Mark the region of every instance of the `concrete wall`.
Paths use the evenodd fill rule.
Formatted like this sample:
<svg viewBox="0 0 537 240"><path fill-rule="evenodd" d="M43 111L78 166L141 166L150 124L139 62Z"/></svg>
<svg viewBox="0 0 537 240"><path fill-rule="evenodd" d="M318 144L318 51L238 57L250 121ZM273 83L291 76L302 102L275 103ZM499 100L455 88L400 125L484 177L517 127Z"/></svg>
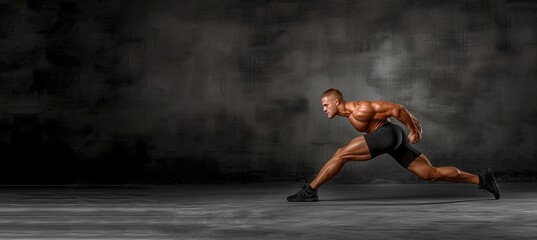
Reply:
<svg viewBox="0 0 537 240"><path fill-rule="evenodd" d="M525 181L536 179L537 65L537 3L530 1L163 1L14 1L0 3L0 117L1 183L165 183L212 182L309 181L337 148L359 135L344 119L328 120L322 112L319 95L329 87L340 88L348 100L387 100L403 104L423 123L424 141L417 145L435 165L454 165L471 172L487 167L495 169L503 180ZM349 163L334 182L417 182L416 178L402 169L388 157L381 156L372 161Z"/></svg>

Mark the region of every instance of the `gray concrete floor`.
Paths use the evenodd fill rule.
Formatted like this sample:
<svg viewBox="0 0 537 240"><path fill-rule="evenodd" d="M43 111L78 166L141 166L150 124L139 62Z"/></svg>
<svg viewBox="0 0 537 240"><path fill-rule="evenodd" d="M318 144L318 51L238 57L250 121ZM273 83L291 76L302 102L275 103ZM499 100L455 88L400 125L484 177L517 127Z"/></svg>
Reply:
<svg viewBox="0 0 537 240"><path fill-rule="evenodd" d="M287 203L285 198L299 189L297 184L258 184L234 185L97 187L0 187L0 239L279 239L449 239L537 239L537 183L500 183L503 198L495 200L471 184L429 184L373 185L325 185L320 191L321 201L316 203Z"/></svg>

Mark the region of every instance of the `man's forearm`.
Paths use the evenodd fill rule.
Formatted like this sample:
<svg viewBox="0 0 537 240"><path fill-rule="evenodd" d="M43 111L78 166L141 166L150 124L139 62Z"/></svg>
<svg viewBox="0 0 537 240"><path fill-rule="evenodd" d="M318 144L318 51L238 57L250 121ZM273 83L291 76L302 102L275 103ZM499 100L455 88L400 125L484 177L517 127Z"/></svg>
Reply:
<svg viewBox="0 0 537 240"><path fill-rule="evenodd" d="M370 103L375 111L375 119L384 119L389 117L393 117L402 123L411 131L421 132L421 126L419 122L403 105L385 101L375 101Z"/></svg>
<svg viewBox="0 0 537 240"><path fill-rule="evenodd" d="M400 105L399 112L395 118L402 123L405 124L410 131L416 131L421 132L421 126L418 121L404 106Z"/></svg>

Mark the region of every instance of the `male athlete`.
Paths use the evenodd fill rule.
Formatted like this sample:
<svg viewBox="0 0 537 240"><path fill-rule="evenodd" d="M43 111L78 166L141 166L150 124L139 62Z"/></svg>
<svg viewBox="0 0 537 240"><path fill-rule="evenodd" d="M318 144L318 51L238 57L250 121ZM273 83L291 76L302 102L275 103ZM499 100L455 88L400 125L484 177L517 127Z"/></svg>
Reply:
<svg viewBox="0 0 537 240"><path fill-rule="evenodd" d="M411 145L420 142L422 135L422 130L419 121L402 105L384 101L345 101L341 92L336 89L329 89L322 94L321 99L323 110L331 120L337 115L347 118L353 127L360 132L365 132L366 134L355 138L346 145L338 149L333 156L322 168L314 180L308 185L304 185L299 192L286 198L291 202L311 202L318 201L317 189L340 171L345 163L352 160L361 161L369 160L379 155L386 153L392 157L403 167L425 180L435 181L439 180L455 182L472 183L493 194L496 199L500 198L499 189L491 169L484 170L477 175L465 172L451 166L437 167L432 166L427 157ZM408 138L401 127L390 122L389 117L395 118L406 126L409 131Z"/></svg>

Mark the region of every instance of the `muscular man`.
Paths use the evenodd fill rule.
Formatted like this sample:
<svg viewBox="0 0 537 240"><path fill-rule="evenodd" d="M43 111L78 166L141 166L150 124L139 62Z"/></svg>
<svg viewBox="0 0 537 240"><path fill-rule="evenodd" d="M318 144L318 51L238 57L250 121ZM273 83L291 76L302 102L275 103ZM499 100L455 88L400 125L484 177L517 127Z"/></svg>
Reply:
<svg viewBox="0 0 537 240"><path fill-rule="evenodd" d="M440 180L454 182L472 183L493 194L496 199L500 198L499 189L491 169L486 169L476 175L462 171L452 166L434 167L422 153L411 145L420 142L422 135L422 130L419 121L402 105L384 101L345 101L340 91L336 89L329 89L322 94L321 99L323 110L331 120L337 115L348 118L349 122L357 131L366 133L365 135L356 137L345 146L338 149L333 156L322 168L314 180L308 185L304 185L299 192L286 198L291 202L307 202L318 201L317 189L340 171L345 163L349 161L364 161L369 160L381 154L387 153L392 157L403 167L425 180L435 181ZM409 131L408 138L401 127L390 122L389 117L395 118L406 126Z"/></svg>

